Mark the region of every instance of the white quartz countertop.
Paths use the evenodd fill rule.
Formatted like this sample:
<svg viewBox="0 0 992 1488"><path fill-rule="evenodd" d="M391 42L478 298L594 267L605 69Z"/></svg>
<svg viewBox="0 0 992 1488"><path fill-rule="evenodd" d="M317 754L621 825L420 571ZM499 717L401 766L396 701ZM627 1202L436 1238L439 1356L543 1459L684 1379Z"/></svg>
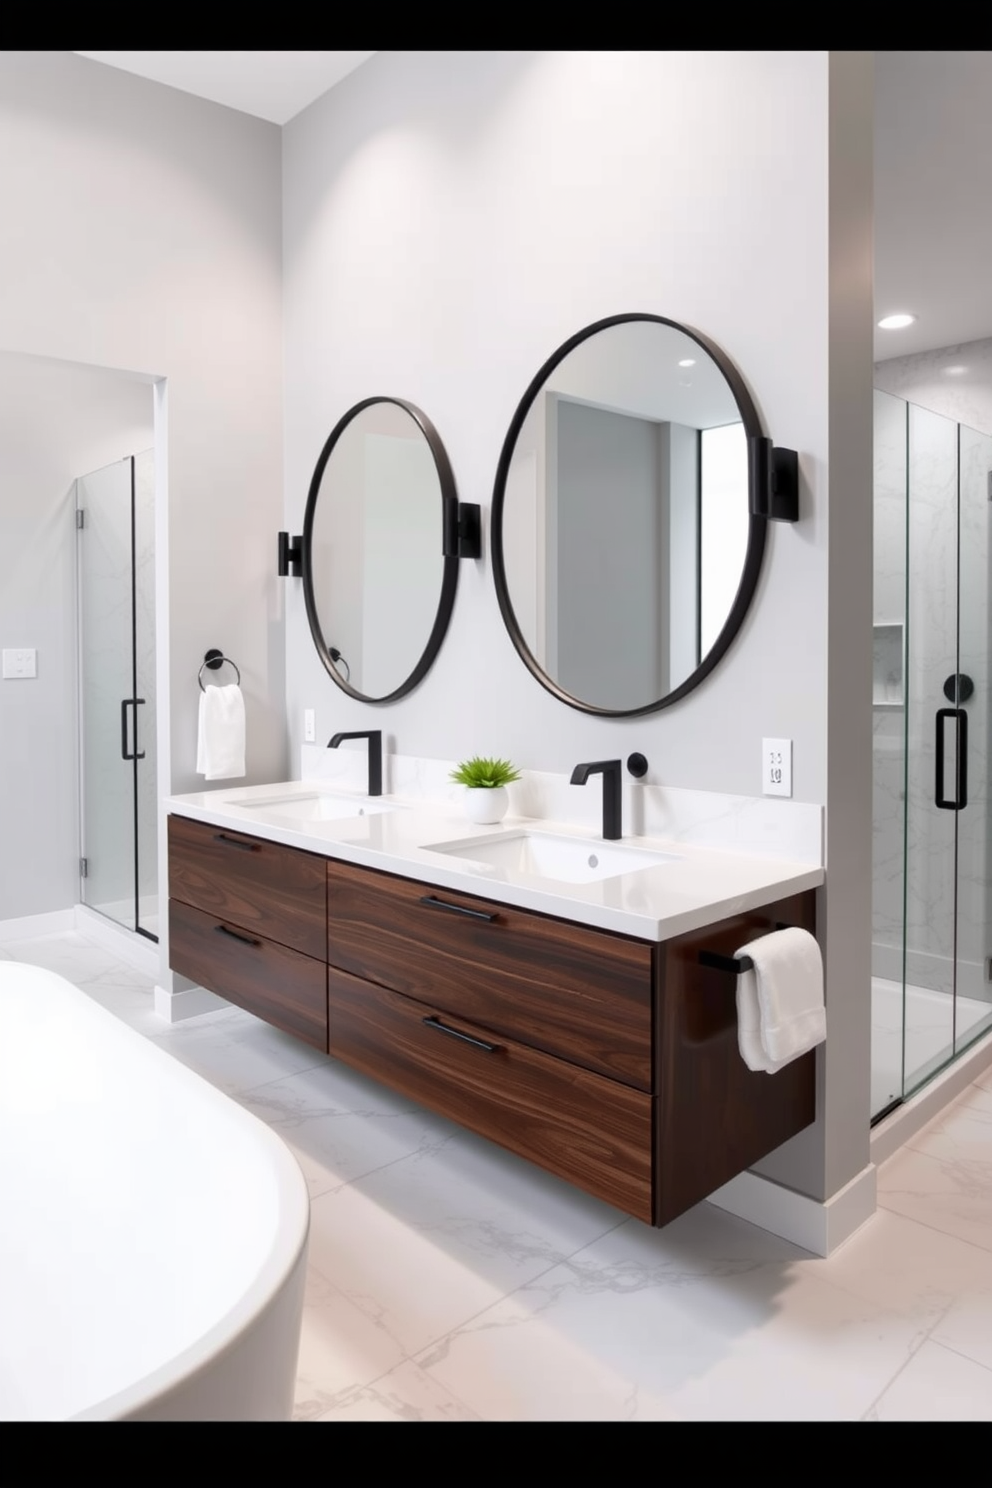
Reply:
<svg viewBox="0 0 992 1488"><path fill-rule="evenodd" d="M601 835L552 821L508 816L498 825L487 827L468 821L453 804L387 795L371 799L312 781L301 780L259 786L222 788L165 798L165 811L346 862L651 941L661 941L821 884L825 876L822 865L651 837L625 835L618 844L604 843ZM594 850L617 846L669 854L670 861L592 882L567 882L471 859L472 844L485 837L523 831L572 839ZM285 808L296 798L323 794L339 799L346 795L354 797L356 815L330 820L296 821ZM381 814L356 814L371 805L396 808ZM466 843L465 858L451 854L451 844ZM438 842L449 846L447 853L430 849ZM283 800L269 806L257 804L279 797Z"/></svg>

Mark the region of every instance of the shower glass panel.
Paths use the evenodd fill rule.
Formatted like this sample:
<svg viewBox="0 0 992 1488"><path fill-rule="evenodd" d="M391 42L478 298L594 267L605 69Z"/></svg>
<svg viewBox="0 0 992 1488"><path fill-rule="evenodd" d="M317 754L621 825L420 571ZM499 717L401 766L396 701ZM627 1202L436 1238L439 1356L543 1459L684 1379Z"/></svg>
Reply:
<svg viewBox="0 0 992 1488"><path fill-rule="evenodd" d="M992 439L888 394L875 392L874 584L874 830L872 1112L875 1118L910 1095L992 1025L992 989L987 977L989 946L989 823L987 777L989 714L989 503Z"/></svg>
<svg viewBox="0 0 992 1488"><path fill-rule="evenodd" d="M81 902L131 930L157 940L157 830L154 697L154 565L153 462L150 450L79 478L76 483L80 699L81 815Z"/></svg>
<svg viewBox="0 0 992 1488"><path fill-rule="evenodd" d="M988 976L988 957L992 953L990 887L992 880L992 838L989 806L990 642L990 577L992 506L992 437L960 425L958 429L958 456L960 521L958 670L960 674L958 706L967 716L967 806L957 813L957 972L954 1041L955 1055L992 1027L992 984Z"/></svg>

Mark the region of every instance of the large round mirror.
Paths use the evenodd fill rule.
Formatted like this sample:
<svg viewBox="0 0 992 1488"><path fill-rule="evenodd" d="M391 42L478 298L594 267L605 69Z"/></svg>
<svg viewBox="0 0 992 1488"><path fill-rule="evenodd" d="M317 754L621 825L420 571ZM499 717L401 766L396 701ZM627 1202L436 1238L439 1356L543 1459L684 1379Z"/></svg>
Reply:
<svg viewBox="0 0 992 1488"><path fill-rule="evenodd" d="M457 581L458 558L442 556L446 503L457 503L453 477L444 447L430 420L414 406L397 398L369 398L351 408L332 431L319 457L309 491L303 530L303 583L308 620L316 648L333 680L349 695L373 703L389 702L408 693L421 681L435 659L451 615Z"/></svg>
<svg viewBox="0 0 992 1488"><path fill-rule="evenodd" d="M541 368L522 399L503 444L492 503L492 553L497 594L504 622L519 653L537 679L565 703L591 713L619 716L651 712L677 701L702 680L726 651L743 619L757 582L765 536L765 520L751 515L748 444L762 433L754 405L736 368L704 335L660 317L633 313L600 321L573 336Z"/></svg>

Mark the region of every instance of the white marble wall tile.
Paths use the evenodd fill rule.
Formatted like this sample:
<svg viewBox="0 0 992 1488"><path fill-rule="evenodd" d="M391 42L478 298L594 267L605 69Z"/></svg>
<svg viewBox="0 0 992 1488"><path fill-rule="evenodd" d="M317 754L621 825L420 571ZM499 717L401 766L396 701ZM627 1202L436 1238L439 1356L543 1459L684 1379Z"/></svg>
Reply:
<svg viewBox="0 0 992 1488"><path fill-rule="evenodd" d="M874 386L987 434L992 434L992 337L902 357L888 358L874 365Z"/></svg>

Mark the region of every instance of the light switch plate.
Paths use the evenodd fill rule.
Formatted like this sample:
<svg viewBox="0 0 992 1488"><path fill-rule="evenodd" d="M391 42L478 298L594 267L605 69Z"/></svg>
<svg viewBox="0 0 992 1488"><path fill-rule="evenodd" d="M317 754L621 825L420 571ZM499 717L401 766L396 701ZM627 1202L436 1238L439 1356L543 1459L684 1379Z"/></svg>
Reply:
<svg viewBox="0 0 992 1488"><path fill-rule="evenodd" d="M304 709L304 742L310 743L315 742L315 709Z"/></svg>
<svg viewBox="0 0 992 1488"><path fill-rule="evenodd" d="M764 795L792 797L792 749L793 743L792 739L766 738L762 740L762 791Z"/></svg>
<svg viewBox="0 0 992 1488"><path fill-rule="evenodd" d="M4 679L33 678L37 675L36 648L4 648L2 654L2 674Z"/></svg>

